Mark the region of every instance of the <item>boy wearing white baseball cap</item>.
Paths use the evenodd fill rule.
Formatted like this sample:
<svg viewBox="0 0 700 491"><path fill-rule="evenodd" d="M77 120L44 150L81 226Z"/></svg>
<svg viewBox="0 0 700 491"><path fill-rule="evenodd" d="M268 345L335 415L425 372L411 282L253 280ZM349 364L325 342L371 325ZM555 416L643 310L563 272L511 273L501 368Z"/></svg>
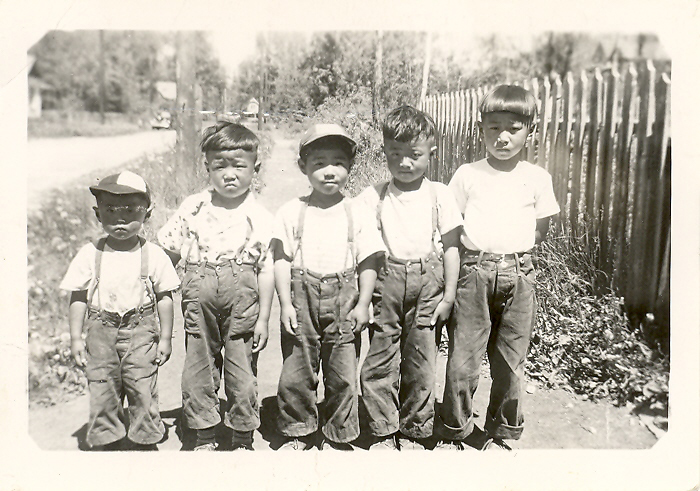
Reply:
<svg viewBox="0 0 700 491"><path fill-rule="evenodd" d="M360 333L369 323L369 307L375 281L378 258L384 251L382 240L374 225L372 212L344 198L342 192L355 156L356 144L343 128L334 124L318 124L311 127L300 140L298 165L313 187L310 195L294 199L282 206L277 213L273 238L275 278L281 311L283 365L278 388L278 431L288 439L280 449L307 450L320 443L321 449L352 450L351 442L359 436L357 369ZM317 408L318 368L323 370L324 402L321 412Z"/></svg>
<svg viewBox="0 0 700 491"><path fill-rule="evenodd" d="M157 385L157 369L170 358L173 320L172 292L181 283L169 258L161 248L138 235L152 208L150 188L141 177L128 170L104 178L89 189L96 199L95 213L107 236L84 246L71 262L60 288L71 292L69 315L72 354L77 364L85 368L90 396L90 411L86 441L94 449L118 450L125 435L131 443L130 447L139 450L153 450L164 434L164 427L159 415ZM129 433L120 418L124 395L128 399Z"/></svg>

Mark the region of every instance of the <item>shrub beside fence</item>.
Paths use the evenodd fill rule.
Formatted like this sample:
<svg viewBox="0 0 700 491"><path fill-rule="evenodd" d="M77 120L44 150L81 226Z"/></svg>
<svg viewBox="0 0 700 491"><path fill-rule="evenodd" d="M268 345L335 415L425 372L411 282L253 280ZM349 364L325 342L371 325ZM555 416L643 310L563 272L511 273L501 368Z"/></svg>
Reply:
<svg viewBox="0 0 700 491"><path fill-rule="evenodd" d="M635 323L652 314L658 324L668 327L669 317L670 223L671 163L670 70L660 69L651 60L641 63L632 63L575 74L570 72L563 78L532 79L519 83L533 93L538 103L538 120L524 150L524 158L547 169L552 176L555 193L562 210L555 224L577 237L592 233L598 241L603 262L600 267L608 276L611 285L624 297L627 310ZM477 126L479 103L490 87L476 87L468 90L429 96L421 107L435 119L438 129L438 158L430 177L447 183L459 165L483 158L486 154Z"/></svg>

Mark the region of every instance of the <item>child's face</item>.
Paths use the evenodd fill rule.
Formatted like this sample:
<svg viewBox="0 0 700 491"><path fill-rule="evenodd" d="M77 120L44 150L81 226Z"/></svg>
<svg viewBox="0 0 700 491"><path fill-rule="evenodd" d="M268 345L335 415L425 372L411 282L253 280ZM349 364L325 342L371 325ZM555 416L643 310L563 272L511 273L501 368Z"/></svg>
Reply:
<svg viewBox="0 0 700 491"><path fill-rule="evenodd" d="M430 163L431 157L437 148L432 141L422 137L420 137L410 142L400 142L395 140L385 139L383 150L385 154L389 171L395 179L403 183L411 183L422 177L425 173Z"/></svg>
<svg viewBox="0 0 700 491"><path fill-rule="evenodd" d="M236 149L234 150L213 150L206 152L205 156L206 160L206 166L210 179L215 191L224 198L231 199L236 198L244 194L249 188L253 177L259 168L256 154L242 149Z"/></svg>
<svg viewBox="0 0 700 491"><path fill-rule="evenodd" d="M96 215L106 233L111 237L119 241L125 241L130 239L137 235L140 230L147 216L148 210L148 200L143 196L136 194L117 195L108 193L101 193L95 208Z"/></svg>
<svg viewBox="0 0 700 491"><path fill-rule="evenodd" d="M314 190L325 195L332 195L340 192L344 185L346 184L352 160L344 151L339 148L333 147L323 147L311 149L304 160L300 159L299 164L302 171L307 177Z"/></svg>
<svg viewBox="0 0 700 491"><path fill-rule="evenodd" d="M480 126L484 142L489 153L495 158L501 161L505 161L516 159L519 153L525 145L530 129L528 124L524 121L522 117L516 114L508 112L497 112L484 114Z"/></svg>

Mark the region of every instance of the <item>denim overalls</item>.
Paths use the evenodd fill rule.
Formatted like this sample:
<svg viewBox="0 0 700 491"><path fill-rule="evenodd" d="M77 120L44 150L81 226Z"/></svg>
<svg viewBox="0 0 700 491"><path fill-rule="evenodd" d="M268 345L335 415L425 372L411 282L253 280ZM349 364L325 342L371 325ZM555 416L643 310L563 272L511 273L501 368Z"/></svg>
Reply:
<svg viewBox="0 0 700 491"><path fill-rule="evenodd" d="M305 268L301 243L308 200L302 200L297 230L294 239L297 245L291 264L299 257L299 267L292 267L291 276L292 302L296 312L298 328L297 335L291 335L282 330L281 341L284 359L278 389L278 429L284 436L299 437L315 433L319 425L317 397L319 362L323 369L325 397L321 431L329 440L340 443L353 442L359 435L357 372L360 336L354 333L347 316L356 305L359 298L355 260L353 221L349 201L343 200L348 221L347 254L352 256L353 267L338 273L322 275Z"/></svg>
<svg viewBox="0 0 700 491"><path fill-rule="evenodd" d="M484 353L488 353L492 382L490 400L486 416L485 430L493 438L517 439L522 434L524 420L521 395L524 364L535 319L536 308L535 289L535 273L531 253L497 254L461 249L461 264L454 309L448 325L449 343L444 397L437 419L438 433L447 439L460 440L465 438L473 431L473 396L478 386L480 369Z"/></svg>
<svg viewBox="0 0 700 491"><path fill-rule="evenodd" d="M148 275L148 253L145 239L138 236L141 254L141 277L148 296L148 302L128 311L122 315L92 307L92 298L99 285L102 255L106 244L105 237L96 243L95 270L93 283L88 295L86 348L88 353L86 371L90 395L90 412L86 439L89 446L106 445L120 440L127 434L125 426L120 417L123 412L123 395L127 396L129 421L128 439L139 444L153 444L159 442L164 434L164 426L159 415L157 387L157 346L159 339L159 330L155 315L155 296L152 283Z"/></svg>
<svg viewBox="0 0 700 491"><path fill-rule="evenodd" d="M437 346L438 329L430 325L430 319L443 296L444 284L442 256L435 246L435 235L438 229L438 211L435 190L430 181L426 181L431 195L432 207L432 250L427 257L412 259L400 259L393 255L382 226L381 214L389 183L385 185L380 194L377 210L377 222L388 251L388 257L379 272L373 298L375 324L371 326L369 351L361 369L362 398L368 414L370 431L377 437L390 435L398 431L411 438L428 438L433 432Z"/></svg>
<svg viewBox="0 0 700 491"><path fill-rule="evenodd" d="M238 431L252 431L260 426L256 372L257 357L252 354L253 332L259 313L257 274L259 270L257 262L248 258L244 253L252 234L252 221L247 217L247 233L243 244L236 253L235 258L218 263L186 261L182 292L182 305L186 337L185 342L186 352L182 378L183 414L188 427L192 429L205 429L217 425L221 420L218 393L223 369L226 404L224 412L224 425Z"/></svg>

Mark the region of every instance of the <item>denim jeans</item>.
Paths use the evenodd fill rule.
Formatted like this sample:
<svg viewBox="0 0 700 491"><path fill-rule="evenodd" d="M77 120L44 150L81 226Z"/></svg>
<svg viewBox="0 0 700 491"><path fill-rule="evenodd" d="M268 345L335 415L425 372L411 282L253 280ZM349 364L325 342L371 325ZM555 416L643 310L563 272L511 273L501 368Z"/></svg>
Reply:
<svg viewBox="0 0 700 491"><path fill-rule="evenodd" d="M359 296L356 285L357 280L354 269L331 275L319 275L302 268L292 268L292 301L297 317L297 335L291 335L282 330L281 342L283 357L283 364L278 387L278 429L284 436L295 437L310 435L318 429L320 417L322 434L331 441L342 443L354 441L359 435L357 372L360 337L355 335L346 315L356 306ZM324 412L319 416L317 406L317 395L319 366L323 371L323 379L325 391Z"/></svg>
<svg viewBox="0 0 700 491"><path fill-rule="evenodd" d="M252 431L260 425L256 372L257 356L252 355L253 331L259 312L256 269L251 265L233 261L220 264L202 263L187 266L182 289L182 305L186 335L186 352L182 379L183 413L188 426L193 429L205 429L216 425L221 421L218 394L223 369L226 404L224 410L224 425L239 431Z"/></svg>
<svg viewBox="0 0 700 491"><path fill-rule="evenodd" d="M407 436L414 438L429 438L433 432L437 346L437 329L430 325L430 319L442 297L444 286L442 261L434 252L424 260L406 261L388 257L379 272L373 298L375 324L371 326L369 351L361 369L362 398L368 414L370 431L377 437L389 435L398 431Z"/></svg>
<svg viewBox="0 0 700 491"><path fill-rule="evenodd" d="M127 433L120 416L123 411L123 394L127 396L129 421L128 438L137 444L151 444L159 442L164 434L164 426L159 415L157 385L157 365L156 360L159 331L152 306L145 310L133 310L122 315L90 308L86 322L87 326L86 347L88 355L86 371L90 396L90 412L86 439L89 446L110 444L123 438Z"/></svg>
<svg viewBox="0 0 700 491"><path fill-rule="evenodd" d="M534 281L535 272L530 254L509 255L504 259L480 259L477 255L463 251L455 305L448 327L449 343L444 398L437 417L437 432L445 438L458 440L466 438L473 431L473 397L478 385L480 368L484 354L488 355L492 380L490 400L486 415L485 430L494 438L519 439L523 429L522 394L523 370L535 318L536 304Z"/></svg>

